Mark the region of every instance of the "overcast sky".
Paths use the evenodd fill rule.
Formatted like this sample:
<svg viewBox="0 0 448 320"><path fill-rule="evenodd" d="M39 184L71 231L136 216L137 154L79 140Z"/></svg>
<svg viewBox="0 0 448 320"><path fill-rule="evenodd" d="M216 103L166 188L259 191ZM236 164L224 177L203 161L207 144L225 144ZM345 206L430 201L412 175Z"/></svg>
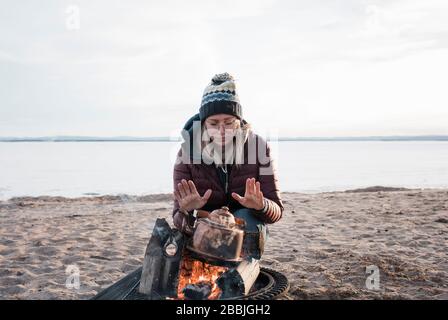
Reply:
<svg viewBox="0 0 448 320"><path fill-rule="evenodd" d="M175 136L186 120L198 110L204 88L215 73L230 72L236 79L244 115L257 131L285 136L339 136L448 134L448 0L346 0L270 1L258 0L210 1L91 1L26 1L0 0L0 136L90 135L105 136L129 135L138 136Z"/></svg>

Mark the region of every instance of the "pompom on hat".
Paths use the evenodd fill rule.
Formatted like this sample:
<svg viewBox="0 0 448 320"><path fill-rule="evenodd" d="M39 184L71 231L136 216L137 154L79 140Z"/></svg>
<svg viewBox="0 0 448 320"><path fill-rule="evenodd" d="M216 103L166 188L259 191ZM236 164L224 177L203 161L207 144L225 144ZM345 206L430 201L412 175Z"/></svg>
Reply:
<svg viewBox="0 0 448 320"><path fill-rule="evenodd" d="M217 114L227 114L235 116L240 119L242 119L242 108L236 91L235 80L229 73L223 73L217 74L212 78L210 84L205 89L203 95L199 115L202 122L209 116Z"/></svg>

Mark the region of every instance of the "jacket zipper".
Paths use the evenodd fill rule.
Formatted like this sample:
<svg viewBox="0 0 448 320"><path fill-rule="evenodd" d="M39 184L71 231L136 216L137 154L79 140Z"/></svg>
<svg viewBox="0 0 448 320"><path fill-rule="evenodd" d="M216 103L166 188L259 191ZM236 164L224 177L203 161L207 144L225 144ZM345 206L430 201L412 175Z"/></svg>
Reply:
<svg viewBox="0 0 448 320"><path fill-rule="evenodd" d="M225 173L225 193L227 202L227 206L230 207L231 198L229 194L229 187L231 179L231 174L228 173L227 165L225 165L225 170L222 166L221 168L224 173ZM233 169L232 171L234 171Z"/></svg>
<svg viewBox="0 0 448 320"><path fill-rule="evenodd" d="M221 168L222 170L225 174L225 193L227 197L228 189L228 176L227 165L225 165L225 170L222 166Z"/></svg>

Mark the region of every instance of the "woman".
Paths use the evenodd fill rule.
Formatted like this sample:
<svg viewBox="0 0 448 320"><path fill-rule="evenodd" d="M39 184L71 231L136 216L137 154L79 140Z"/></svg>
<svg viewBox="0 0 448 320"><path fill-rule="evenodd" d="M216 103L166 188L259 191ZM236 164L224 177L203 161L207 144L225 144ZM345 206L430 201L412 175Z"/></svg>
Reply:
<svg viewBox="0 0 448 320"><path fill-rule="evenodd" d="M236 218L245 219L245 235L243 243L243 254L260 259L268 233L267 225L280 221L284 209L280 196L277 177L270 156L270 150L267 142L251 131L250 126L242 117L242 110L236 90L234 79L227 73L214 75L210 84L205 88L199 113L188 120L182 133L185 141L179 153L174 169L174 204L173 215L174 225L187 235L191 235L194 218L208 216L209 212L226 205Z"/></svg>

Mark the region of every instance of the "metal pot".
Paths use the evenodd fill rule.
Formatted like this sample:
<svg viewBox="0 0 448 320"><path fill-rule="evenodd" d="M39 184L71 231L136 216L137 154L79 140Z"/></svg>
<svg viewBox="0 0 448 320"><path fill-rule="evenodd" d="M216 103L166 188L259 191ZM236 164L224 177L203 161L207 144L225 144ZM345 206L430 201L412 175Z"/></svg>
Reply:
<svg viewBox="0 0 448 320"><path fill-rule="evenodd" d="M197 220L196 227L192 238L189 244L187 245L188 249L203 257L224 261L241 261L241 253L244 235L244 226L240 222L235 220L234 216L229 211L229 207L223 207L220 209L215 210L210 213L208 218L202 218Z"/></svg>

